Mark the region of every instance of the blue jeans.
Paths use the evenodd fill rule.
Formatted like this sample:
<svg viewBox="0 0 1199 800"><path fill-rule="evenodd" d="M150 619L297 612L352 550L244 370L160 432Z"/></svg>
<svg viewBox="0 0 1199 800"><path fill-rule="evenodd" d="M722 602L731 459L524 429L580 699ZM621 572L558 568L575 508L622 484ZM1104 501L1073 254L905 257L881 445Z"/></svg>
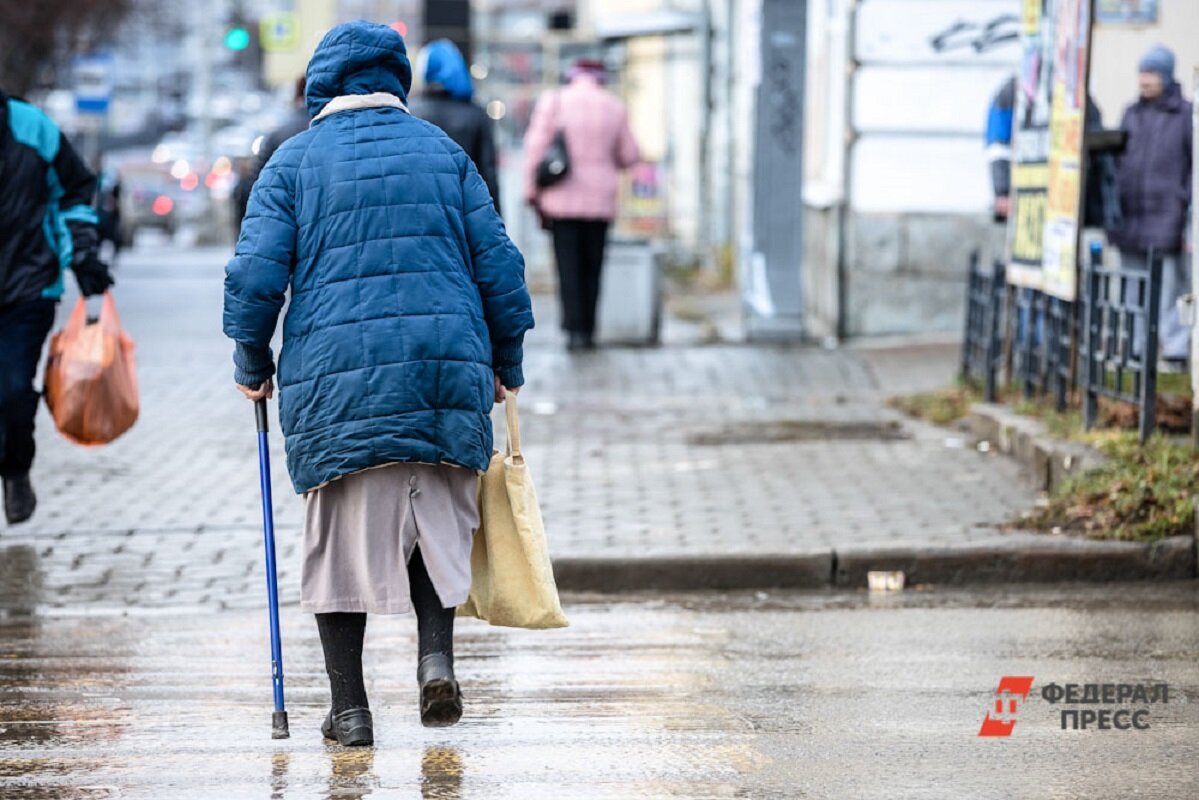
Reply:
<svg viewBox="0 0 1199 800"><path fill-rule="evenodd" d="M1162 254L1162 280L1159 310L1159 358L1185 360L1189 357L1191 328L1182 323L1177 308L1177 299L1190 291L1191 281L1189 257L1178 254ZM1131 251L1121 252L1122 263L1128 268L1149 271L1148 253ZM1138 319L1137 332L1138 342L1142 336Z"/></svg>
<svg viewBox="0 0 1199 800"><path fill-rule="evenodd" d="M17 477L28 472L32 466L35 452L34 421L40 396L33 385L43 346L55 319L56 300L39 299L0 308L0 425L0 477Z"/></svg>

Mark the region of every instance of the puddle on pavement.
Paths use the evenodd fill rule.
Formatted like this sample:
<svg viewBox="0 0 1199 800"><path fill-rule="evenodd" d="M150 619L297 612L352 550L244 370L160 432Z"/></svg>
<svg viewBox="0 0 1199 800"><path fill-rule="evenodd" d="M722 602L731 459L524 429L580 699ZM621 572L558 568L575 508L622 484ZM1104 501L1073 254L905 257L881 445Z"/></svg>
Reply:
<svg viewBox="0 0 1199 800"><path fill-rule="evenodd" d="M330 748L330 768L328 786L328 797L340 800L361 800L371 794L379 785L379 780L373 773L375 757L375 748L353 749Z"/></svg>
<svg viewBox="0 0 1199 800"><path fill-rule="evenodd" d="M898 421L891 420L875 421L784 420L765 422L747 422L727 425L717 430L702 431L691 434L688 438L689 443L696 446L720 446L815 441L902 441L910 438Z"/></svg>
<svg viewBox="0 0 1199 800"><path fill-rule="evenodd" d="M422 800L461 800L464 771L464 759L457 749L449 747L429 747L424 750L421 765L421 792Z"/></svg>
<svg viewBox="0 0 1199 800"><path fill-rule="evenodd" d="M0 548L0 620L5 616L21 616L30 614L36 610L42 602L43 586L43 576L37 551L33 547L26 545L11 545Z"/></svg>
<svg viewBox="0 0 1199 800"><path fill-rule="evenodd" d="M245 798L355 800L408 797L436 800L527 798L735 798L739 777L760 764L743 721L706 696L714 687L711 671L724 665L717 646L727 633L668 628L630 640L618 660L596 653L595 642L628 638L626 614L598 607L581 611L575 627L550 635L510 632L464 622L458 638L468 711L463 723L449 731L427 731L418 724L409 662L416 654L411 619L379 620L368 632L367 684L376 716L376 748L360 751L325 744L317 730L327 702L327 685L311 618L290 607L283 611L292 739L276 743L269 738L269 663L263 651L265 616L236 612L172 618L0 618L0 797L4 800L87 798L198 800ZM689 667L679 669L685 653L691 653Z"/></svg>

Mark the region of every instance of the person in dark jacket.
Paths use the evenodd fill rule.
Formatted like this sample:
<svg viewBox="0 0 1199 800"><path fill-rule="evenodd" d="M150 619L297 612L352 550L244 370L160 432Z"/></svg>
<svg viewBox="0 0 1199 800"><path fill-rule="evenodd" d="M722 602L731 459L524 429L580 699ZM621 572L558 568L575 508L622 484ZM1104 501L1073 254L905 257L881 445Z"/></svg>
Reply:
<svg viewBox="0 0 1199 800"><path fill-rule="evenodd" d="M99 220L98 227L98 234L101 245L106 241L112 243L112 262L116 263L123 245L121 237L121 200L122 186L119 172L113 171L101 180L97 210Z"/></svg>
<svg viewBox="0 0 1199 800"><path fill-rule="evenodd" d="M470 73L461 53L453 43L444 38L430 43L423 48L420 59L423 90L412 107L413 114L437 126L459 145L472 160L487 185L497 211L501 209L498 183L496 151L492 121L483 109L473 102L474 89Z"/></svg>
<svg viewBox="0 0 1199 800"><path fill-rule="evenodd" d="M291 481L306 500L301 607L315 614L331 686L332 706L321 732L347 746L373 743L373 723L364 687L361 658L367 614L417 613L422 722L430 727L454 724L463 711L454 671L452 641L455 610L469 595L471 546L479 521L477 475L488 467L494 445L490 416L493 403L522 385L523 336L534 324L522 257L507 235L484 181L467 155L440 128L412 116L405 107L412 75L402 36L387 26L356 22L337 26L324 37L308 66L307 105L314 122L276 150L254 187L234 257L226 267L224 331L235 343L235 382L252 401L272 396L275 365L269 346L290 288L278 368L281 420Z"/></svg>
<svg viewBox="0 0 1199 800"><path fill-rule="evenodd" d="M0 242L0 386L0 465L7 522L11 525L27 521L35 512L37 499L29 475L35 456L34 422L39 396L33 384L42 349L54 321L56 305L64 290L63 270L72 268L83 296L102 294L112 283L108 268L98 259L97 213L93 206L97 181L53 122L40 109L0 91Z"/></svg>
<svg viewBox="0 0 1199 800"><path fill-rule="evenodd" d="M306 109L306 81L302 75L295 83L293 99L293 108L280 126L264 136L257 154L247 161L243 162L239 169L239 178L233 194L235 217L235 226L239 229L246 212L253 185L263 169L278 148L289 139L307 129L312 120Z"/></svg>
<svg viewBox="0 0 1199 800"><path fill-rule="evenodd" d="M231 197L231 204L233 231L235 240L240 232L241 226L246 214L253 184L261 170L254 156L246 158L239 158L234 161L234 166L237 176L237 182L234 187Z"/></svg>
<svg viewBox="0 0 1199 800"><path fill-rule="evenodd" d="M1121 127L1129 136L1117 170L1123 221L1108 232L1112 243L1120 248L1124 264L1147 269L1150 249L1163 256L1163 276L1160 330L1163 359L1184 362L1189 352L1189 328L1181 323L1176 306L1177 297L1189 290L1190 280L1183 253L1188 212L1191 202L1193 107L1182 97L1181 88L1174 77L1175 62L1173 52L1161 46L1150 49L1139 63L1140 98L1126 110Z"/></svg>

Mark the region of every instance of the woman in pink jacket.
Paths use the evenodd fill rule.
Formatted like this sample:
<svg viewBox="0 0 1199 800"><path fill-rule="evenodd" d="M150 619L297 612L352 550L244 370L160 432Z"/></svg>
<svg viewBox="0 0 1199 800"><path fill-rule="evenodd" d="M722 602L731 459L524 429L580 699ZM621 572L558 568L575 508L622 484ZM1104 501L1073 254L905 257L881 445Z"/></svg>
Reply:
<svg viewBox="0 0 1199 800"><path fill-rule="evenodd" d="M558 267L563 327L568 336L568 348L573 351L593 348L600 278L608 229L617 212L618 171L633 166L641 156L629 127L627 110L622 102L602 86L605 75L601 61L581 60L572 68L568 85L543 95L535 108L525 140L526 183L525 199L535 208L551 232ZM559 130L563 132L569 164L566 175L553 185L540 186L537 179L539 167Z"/></svg>

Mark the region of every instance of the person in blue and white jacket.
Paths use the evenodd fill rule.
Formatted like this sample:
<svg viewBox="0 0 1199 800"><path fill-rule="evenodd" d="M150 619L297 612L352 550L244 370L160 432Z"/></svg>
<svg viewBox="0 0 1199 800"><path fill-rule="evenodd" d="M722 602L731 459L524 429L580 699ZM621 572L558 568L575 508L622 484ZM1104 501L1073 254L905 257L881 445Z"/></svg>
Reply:
<svg viewBox="0 0 1199 800"><path fill-rule="evenodd" d="M54 321L56 306L64 290L63 270L72 268L84 297L102 293L113 283L107 267L98 258L97 215L93 205L97 181L54 123L36 107L0 91L0 343L0 466L7 523L13 525L29 520L36 508L36 498L29 475L35 456L34 422L39 396L32 386L43 347Z"/></svg>
<svg viewBox="0 0 1199 800"><path fill-rule="evenodd" d="M994 96L989 106L985 133L987 158L990 166L994 201L993 211L996 221L1006 221L1010 210L1012 145L1017 82L1013 76L1005 82Z"/></svg>

